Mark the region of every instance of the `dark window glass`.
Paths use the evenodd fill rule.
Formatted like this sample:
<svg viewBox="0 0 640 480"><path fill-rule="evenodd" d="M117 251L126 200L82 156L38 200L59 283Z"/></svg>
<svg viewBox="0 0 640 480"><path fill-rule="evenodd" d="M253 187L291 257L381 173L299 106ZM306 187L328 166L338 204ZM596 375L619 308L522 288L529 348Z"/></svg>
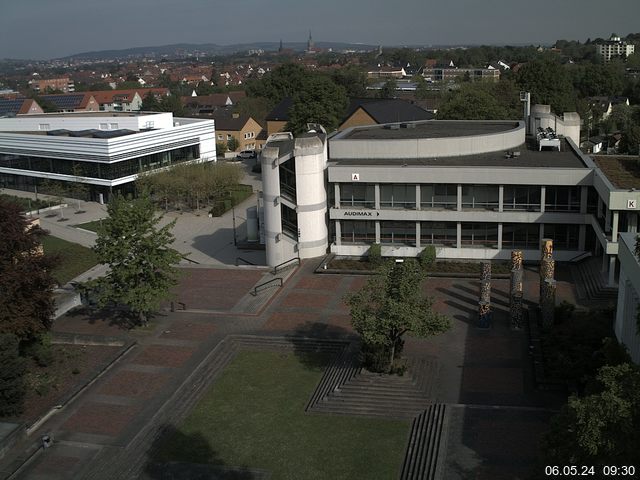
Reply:
<svg viewBox="0 0 640 480"><path fill-rule="evenodd" d="M420 239L421 245L425 245L430 244L451 247L456 247L457 241L457 226L456 222L421 222L420 227Z"/></svg>
<svg viewBox="0 0 640 480"><path fill-rule="evenodd" d="M391 221L382 221L380 223L381 237L380 242L384 244L391 244L416 245L416 226L415 222Z"/></svg>
<svg viewBox="0 0 640 480"><path fill-rule="evenodd" d="M342 243L352 243L356 244L369 243L375 243L375 222L369 221L341 221L341 239Z"/></svg>

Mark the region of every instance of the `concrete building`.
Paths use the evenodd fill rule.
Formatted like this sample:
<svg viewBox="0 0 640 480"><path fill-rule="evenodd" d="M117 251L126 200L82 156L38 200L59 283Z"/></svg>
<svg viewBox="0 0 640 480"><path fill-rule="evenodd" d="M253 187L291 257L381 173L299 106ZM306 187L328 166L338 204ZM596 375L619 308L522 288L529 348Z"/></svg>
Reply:
<svg viewBox="0 0 640 480"><path fill-rule="evenodd" d="M614 57L626 57L633 54L635 50L635 46L631 43L627 43L626 41L622 41L620 37L614 33L613 33L608 41L596 44L596 50L598 55L602 57L604 63L608 63Z"/></svg>
<svg viewBox="0 0 640 480"><path fill-rule="evenodd" d="M447 82L466 79L473 80L473 81L480 80L492 81L496 82L499 81L501 73L500 69L489 66L488 68L469 68L447 67L425 67L422 72L422 75L426 81L437 82Z"/></svg>
<svg viewBox="0 0 640 480"><path fill-rule="evenodd" d="M29 81L28 83L31 88L37 92L45 92L48 90L58 90L64 93L70 93L75 91L75 88L73 80L67 77L63 77L61 78L47 79L43 79L35 78Z"/></svg>
<svg viewBox="0 0 640 480"><path fill-rule="evenodd" d="M133 191L133 183L141 173L170 167L179 163L215 161L215 128L213 120L174 118L171 113L146 113L142 114L126 113L77 113L29 115L0 119L0 187L34 191L46 180L66 182L84 182L90 187L91 198L107 200L112 191Z"/></svg>
<svg viewBox="0 0 640 480"><path fill-rule="evenodd" d="M619 251L620 267L618 298L614 329L618 341L626 346L634 362L640 365L640 336L638 332L638 307L640 303L640 264L635 254L636 233L620 233Z"/></svg>
<svg viewBox="0 0 640 480"><path fill-rule="evenodd" d="M423 121L350 128L336 134L327 141L326 170L319 170L325 140L321 134L311 133L299 139L270 138L262 156L267 234L283 243L267 243L267 260L276 264L299 251L320 254L327 226L329 250L339 255L365 256L371 244L380 243L384 256L416 256L427 244L436 246L438 259L507 259L513 248L522 249L526 260L538 260L540 239L553 238L556 260L568 261L590 253L601 257L603 271L607 271L610 286L616 283L619 231L637 231L640 200L640 178L636 179L637 191L610 179L616 167L604 161L596 163L577 148L579 116L567 113L557 118L545 106L533 106L530 121ZM315 226L301 228L301 213L318 212ZM321 220L324 209L323 198L327 198L328 224ZM301 181L318 191L298 188ZM302 147L312 143L316 149L309 153ZM302 190L306 197L303 205L297 197ZM313 168L305 163L308 155ZM276 245L276 253L269 252Z"/></svg>

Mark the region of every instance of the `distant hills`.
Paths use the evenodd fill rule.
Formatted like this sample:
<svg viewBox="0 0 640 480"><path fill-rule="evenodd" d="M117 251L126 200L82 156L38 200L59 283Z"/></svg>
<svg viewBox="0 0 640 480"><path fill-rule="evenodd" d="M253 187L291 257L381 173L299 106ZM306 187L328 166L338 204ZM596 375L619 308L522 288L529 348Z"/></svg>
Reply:
<svg viewBox="0 0 640 480"><path fill-rule="evenodd" d="M96 51L79 53L62 58L60 60L104 60L128 58L138 58L149 57L158 58L167 57L204 56L227 55L252 50L277 51L279 47L279 42L257 42L252 43L228 45L206 44L192 44L184 43L160 46L140 47L125 49ZM335 51L350 50L374 50L378 45L357 44L334 42L317 42L315 47L325 50L331 49ZM306 43L302 42L295 43L284 43L283 48L301 52L306 49Z"/></svg>

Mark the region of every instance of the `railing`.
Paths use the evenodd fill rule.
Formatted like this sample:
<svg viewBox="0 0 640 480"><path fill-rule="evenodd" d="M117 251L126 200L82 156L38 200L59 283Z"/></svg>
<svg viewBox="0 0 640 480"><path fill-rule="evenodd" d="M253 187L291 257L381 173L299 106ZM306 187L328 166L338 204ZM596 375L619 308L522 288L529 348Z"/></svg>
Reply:
<svg viewBox="0 0 640 480"><path fill-rule="evenodd" d="M572 258L568 260L568 262L573 263L578 263L583 260L592 256L592 252L588 251L579 254Z"/></svg>
<svg viewBox="0 0 640 480"><path fill-rule="evenodd" d="M255 286L253 291L253 295L256 296L260 288L261 289L262 289L270 287L272 283L277 282L278 282L278 287L282 287L283 285L283 279L279 277L277 277L256 286Z"/></svg>
<svg viewBox="0 0 640 480"><path fill-rule="evenodd" d="M236 257L235 264L237 267L239 264L239 262L242 262L248 265L257 265L241 257Z"/></svg>
<svg viewBox="0 0 640 480"><path fill-rule="evenodd" d="M189 256L185 255L181 255L182 258L187 261L196 264L200 264L200 262L198 262L187 257Z"/></svg>
<svg viewBox="0 0 640 480"><path fill-rule="evenodd" d="M280 264L275 266L272 273L275 275L277 272L289 267L292 262L297 262L297 265L300 265L300 259L299 257L295 257L293 258L288 260Z"/></svg>

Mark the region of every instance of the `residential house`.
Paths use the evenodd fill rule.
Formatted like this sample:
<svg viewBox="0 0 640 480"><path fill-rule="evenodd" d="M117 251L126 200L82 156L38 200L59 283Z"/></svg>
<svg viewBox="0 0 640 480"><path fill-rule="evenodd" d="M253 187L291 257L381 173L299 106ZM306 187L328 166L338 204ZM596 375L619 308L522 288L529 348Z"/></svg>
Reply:
<svg viewBox="0 0 640 480"><path fill-rule="evenodd" d="M96 112L100 110L100 106L93 95L88 92L83 92L79 93L42 95L40 98L56 106L56 112L62 113L73 112L84 112L82 111Z"/></svg>
<svg viewBox="0 0 640 480"><path fill-rule="evenodd" d="M110 111L119 112L138 111L141 109L142 101L147 95L152 94L158 98L169 95L169 90L165 88L152 88L144 89L117 90L111 90L90 92L96 99L100 107L100 111Z"/></svg>
<svg viewBox="0 0 640 480"><path fill-rule="evenodd" d="M259 123L249 116L242 115L224 110L218 110L206 118L211 118L215 121L216 139L217 143L226 143L233 138L237 139L238 145L236 151L249 150L257 150L256 140L262 129Z"/></svg>
<svg viewBox="0 0 640 480"><path fill-rule="evenodd" d="M193 115L210 115L220 109L232 107L234 105L241 99L246 97L246 93L243 91L198 96L190 96L181 98L182 103L189 113Z"/></svg>
<svg viewBox="0 0 640 480"><path fill-rule="evenodd" d="M0 117L12 116L30 114L39 114L44 113L42 109L35 100L27 98L0 98Z"/></svg>
<svg viewBox="0 0 640 480"><path fill-rule="evenodd" d="M352 98L344 119L338 128L341 131L351 127L372 125L390 123L409 122L421 120L431 120L435 118L435 115L408 101L399 99Z"/></svg>
<svg viewBox="0 0 640 480"><path fill-rule="evenodd" d="M406 70L403 68L383 68L381 67L377 70L367 71L367 77L371 79L380 78L386 79L393 78L399 79L407 76Z"/></svg>
<svg viewBox="0 0 640 480"><path fill-rule="evenodd" d="M75 92L74 82L68 77L61 77L63 78L46 79L34 78L28 82L30 87L37 92L44 92L48 90L59 90L65 93Z"/></svg>

